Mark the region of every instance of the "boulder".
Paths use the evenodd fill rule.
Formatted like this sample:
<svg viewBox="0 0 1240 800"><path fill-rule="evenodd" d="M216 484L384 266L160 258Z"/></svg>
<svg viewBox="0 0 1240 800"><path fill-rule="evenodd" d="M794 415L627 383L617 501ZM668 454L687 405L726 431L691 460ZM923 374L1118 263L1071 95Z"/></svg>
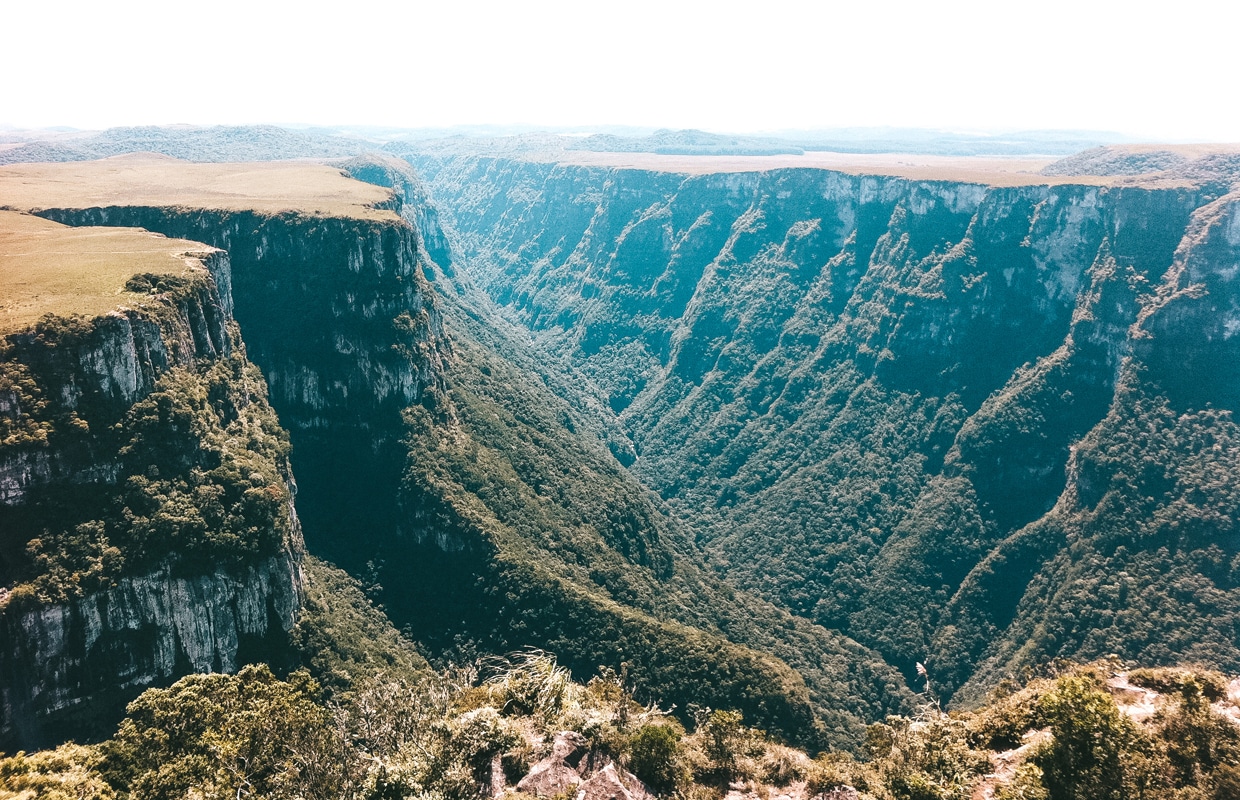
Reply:
<svg viewBox="0 0 1240 800"><path fill-rule="evenodd" d="M577 767L586 751L587 743L584 737L573 731L562 731L555 736L551 754L534 765L528 774L517 783L517 791L542 797L553 797L564 793L581 783L582 779L577 771Z"/></svg>
<svg viewBox="0 0 1240 800"><path fill-rule="evenodd" d="M575 800L654 800L654 795L642 781L627 771L617 770L614 764L609 763L580 785Z"/></svg>

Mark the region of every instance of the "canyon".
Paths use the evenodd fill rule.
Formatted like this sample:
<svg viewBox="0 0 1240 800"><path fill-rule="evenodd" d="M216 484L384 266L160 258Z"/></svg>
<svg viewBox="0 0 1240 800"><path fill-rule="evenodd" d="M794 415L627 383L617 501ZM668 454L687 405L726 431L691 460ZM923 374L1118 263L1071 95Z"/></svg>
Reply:
<svg viewBox="0 0 1240 800"><path fill-rule="evenodd" d="M655 170L434 155L413 159L460 244L474 279L534 342L583 377L581 387L612 411L631 470L666 500L715 570L737 585L876 650L913 681L915 663L924 662L944 694L976 698L999 678L1053 657L1088 658L1115 652L1139 659L1236 660L1232 620L1237 509L1230 489L1204 490L1193 474L1236 475L1237 346L1236 229L1240 200L1223 181L1088 181L1004 173L994 185L927 179L923 168L894 167L889 175L854 175L810 169L684 174L671 165ZM1190 591L1167 592L1166 583L1204 569L1204 561L1220 565ZM1146 602L1139 622L1128 604Z"/></svg>
<svg viewBox="0 0 1240 800"><path fill-rule="evenodd" d="M1186 661L1240 670L1234 627L1240 608L1240 434L1232 417L1240 402L1240 198L1214 173L1201 180L1058 175L861 174L818 168L684 172L680 170L409 152L336 165L197 165L148 157L0 168L0 204L74 229L139 228L209 246L189 287L146 283L161 311L97 311L68 338L37 334L39 323L7 330L0 416L15 431L53 425L46 437L6 438L0 456L4 586L35 585L49 573L29 542L110 517L148 474L131 458L150 398L204 395L222 433L245 421L292 446L249 448L279 510L257 545L143 554L69 591L8 597L3 614L4 735L21 746L54 742L76 708L102 730L141 688L256 661L290 662L286 638L298 621L303 546L363 579L397 626L432 652L466 655L539 646L581 675L626 664L642 701L741 709L747 719L808 747L857 747L868 723L910 709L921 664L942 700L975 701L1002 679L1055 658L1121 657L1160 665ZM192 454L236 447L212 431L182 430L184 481L217 468ZM48 516L53 495L73 512Z"/></svg>

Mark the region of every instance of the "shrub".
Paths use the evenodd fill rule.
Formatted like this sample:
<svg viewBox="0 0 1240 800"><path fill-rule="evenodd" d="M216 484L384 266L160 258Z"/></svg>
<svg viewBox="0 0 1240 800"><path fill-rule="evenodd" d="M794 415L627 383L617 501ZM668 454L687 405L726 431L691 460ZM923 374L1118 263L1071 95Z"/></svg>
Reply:
<svg viewBox="0 0 1240 800"><path fill-rule="evenodd" d="M114 793L97 769L101 758L96 748L69 743L53 750L28 755L20 752L11 758L0 759L0 798L55 800L77 800L88 797L97 800L112 800Z"/></svg>
<svg viewBox="0 0 1240 800"><path fill-rule="evenodd" d="M1181 693L1186 687L1195 686L1210 701L1214 703L1227 697L1227 680L1219 673L1211 670L1175 668L1142 668L1129 671L1127 677L1131 684L1162 693Z"/></svg>
<svg viewBox="0 0 1240 800"><path fill-rule="evenodd" d="M630 770L657 792L671 793L681 781L678 759L681 734L670 725L658 724L646 724L639 728L629 740Z"/></svg>
<svg viewBox="0 0 1240 800"><path fill-rule="evenodd" d="M995 793L995 800L1048 800L1048 793L1043 783L1041 769L1031 763L1025 763L1018 768L1011 784L1002 787Z"/></svg>
<svg viewBox="0 0 1240 800"><path fill-rule="evenodd" d="M743 717L739 712L716 710L707 717L699 732L704 733L704 750L718 776L724 779L730 779L737 766L737 759L747 733L742 725Z"/></svg>
<svg viewBox="0 0 1240 800"><path fill-rule="evenodd" d="M304 672L294 673L287 682L278 680L265 665L244 667L237 675L191 675L167 689L149 689L131 704L116 736L102 746L106 757L101 770L113 785L130 788L132 798L184 797L195 791L205 797L253 795L272 799L336 797L349 780L343 757L347 745L340 740L325 709L317 701L319 689Z"/></svg>
<svg viewBox="0 0 1240 800"><path fill-rule="evenodd" d="M1165 756L1176 781L1180 786L1194 784L1201 773L1210 773L1222 765L1240 763L1240 733L1235 724L1212 709L1200 683L1189 675L1179 689L1179 702L1173 710L1160 713L1157 719L1159 738L1165 742Z"/></svg>
<svg viewBox="0 0 1240 800"><path fill-rule="evenodd" d="M548 724L576 703L578 690L568 670L557 665L554 656L535 650L510 656L498 663L499 672L485 683L493 703L506 716L530 715L539 717Z"/></svg>
<svg viewBox="0 0 1240 800"><path fill-rule="evenodd" d="M1208 797L1212 800L1233 800L1240 797L1240 766L1230 765L1224 765L1218 769L1210 776Z"/></svg>
<svg viewBox="0 0 1240 800"><path fill-rule="evenodd" d="M1039 716L1040 698L1053 686L1049 681L1039 680L1018 691L993 695L988 703L973 714L968 721L969 740L973 745L999 750L1013 749L1019 746L1025 733L1039 727Z"/></svg>
<svg viewBox="0 0 1240 800"><path fill-rule="evenodd" d="M1133 747L1139 734L1131 723L1121 715L1112 697L1101 688L1096 678L1089 675L1075 675L1062 678L1057 682L1055 690L1044 696L1040 703L1040 711L1050 726L1052 739L1034 751L1033 761L1043 772L1043 781L1048 791L1049 800L1078 800L1085 797L1094 800L1124 800L1122 752Z"/></svg>
<svg viewBox="0 0 1240 800"><path fill-rule="evenodd" d="M767 783L781 787L787 786L793 782L805 779L808 771L808 760L804 754L790 748L778 745L769 745L762 758L759 769L759 777Z"/></svg>

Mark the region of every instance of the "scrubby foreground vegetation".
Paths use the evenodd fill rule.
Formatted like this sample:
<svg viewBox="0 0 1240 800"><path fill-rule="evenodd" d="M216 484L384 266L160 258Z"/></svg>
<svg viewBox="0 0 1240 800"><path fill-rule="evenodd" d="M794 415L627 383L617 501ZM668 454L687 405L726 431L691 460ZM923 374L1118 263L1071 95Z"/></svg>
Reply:
<svg viewBox="0 0 1240 800"><path fill-rule="evenodd" d="M300 633L307 666L279 679L266 665L248 666L235 675L190 675L169 688L149 690L132 703L115 736L97 745L64 744L58 749L0 759L0 799L96 798L146 800L181 798L444 798L647 800L656 797L743 800L866 800L1084 800L1221 800L1240 796L1240 709L1235 703L1237 686L1216 672L1198 669L1123 669L1115 662L1059 667L1055 675L1002 686L977 711L944 713L927 685L918 712L871 725L861 752L824 752L812 757L753 727L737 711L691 706L686 726L667 708L635 702L629 674L605 669L581 684L549 654L535 650L431 671L344 574L315 562L312 598ZM324 651L318 638L326 630L343 645Z"/></svg>

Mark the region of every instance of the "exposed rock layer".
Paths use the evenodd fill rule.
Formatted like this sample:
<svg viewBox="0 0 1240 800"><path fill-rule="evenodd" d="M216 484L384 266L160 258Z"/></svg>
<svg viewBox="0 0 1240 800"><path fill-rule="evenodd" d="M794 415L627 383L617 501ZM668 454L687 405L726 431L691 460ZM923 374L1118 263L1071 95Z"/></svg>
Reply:
<svg viewBox="0 0 1240 800"><path fill-rule="evenodd" d="M120 579L114 587L65 603L7 615L3 619L4 654L0 664L4 736L23 748L108 734L129 701L146 688L164 685L190 672L233 672L245 663L283 659L284 636L298 618L301 591L300 552L289 550L242 569L177 578L169 569Z"/></svg>
<svg viewBox="0 0 1240 800"><path fill-rule="evenodd" d="M354 571L361 570L400 525L396 501L404 461L402 409L434 394L442 381L447 346L434 294L420 272L417 233L405 222L162 208L47 209L40 215L73 225L135 225L169 235L203 241L229 251L237 318L247 345L247 356L261 367L271 387L271 402L294 441L292 461L302 491L298 503L312 550Z"/></svg>

